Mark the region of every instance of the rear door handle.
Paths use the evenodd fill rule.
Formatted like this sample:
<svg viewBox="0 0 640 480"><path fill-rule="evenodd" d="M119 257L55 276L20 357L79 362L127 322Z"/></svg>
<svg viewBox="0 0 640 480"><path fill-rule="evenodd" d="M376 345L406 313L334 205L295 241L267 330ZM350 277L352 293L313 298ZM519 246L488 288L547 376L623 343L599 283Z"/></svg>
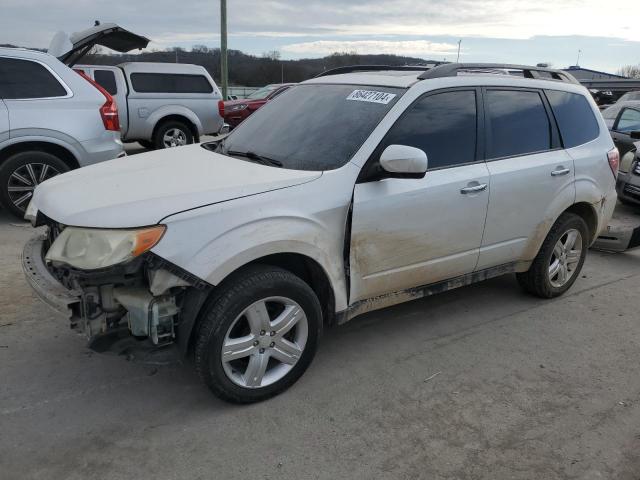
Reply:
<svg viewBox="0 0 640 480"><path fill-rule="evenodd" d="M554 176L562 176L567 174L570 173L571 170L567 168L563 168L561 167L551 172L551 175Z"/></svg>
<svg viewBox="0 0 640 480"><path fill-rule="evenodd" d="M488 185L486 184L477 184L479 185L468 186L464 188L463 187L460 191L461 194L467 194L480 192L486 190Z"/></svg>

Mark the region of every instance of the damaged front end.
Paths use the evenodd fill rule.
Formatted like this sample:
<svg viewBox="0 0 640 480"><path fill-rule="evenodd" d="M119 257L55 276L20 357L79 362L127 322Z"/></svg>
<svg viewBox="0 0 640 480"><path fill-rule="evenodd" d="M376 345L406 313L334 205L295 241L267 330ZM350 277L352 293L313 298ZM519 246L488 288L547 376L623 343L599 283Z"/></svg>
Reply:
<svg viewBox="0 0 640 480"><path fill-rule="evenodd" d="M185 301L194 296L205 298L210 287L207 283L147 250L114 265L91 269L78 268L69 263L56 260L56 250L61 250L59 237L66 228L54 222L47 222L47 233L33 238L25 246L23 253L23 270L31 286L43 301L69 318L71 328L84 333L88 338L90 347L98 351L113 351L117 353L128 353L138 348L148 351L174 343L179 336L178 327L185 318L185 313L193 317L193 308L185 308ZM84 245L77 246L78 240L73 238L75 250L93 248L89 236ZM187 318L187 323L193 324L194 318ZM123 246L119 244L114 248L122 250ZM183 335L190 333L190 326Z"/></svg>

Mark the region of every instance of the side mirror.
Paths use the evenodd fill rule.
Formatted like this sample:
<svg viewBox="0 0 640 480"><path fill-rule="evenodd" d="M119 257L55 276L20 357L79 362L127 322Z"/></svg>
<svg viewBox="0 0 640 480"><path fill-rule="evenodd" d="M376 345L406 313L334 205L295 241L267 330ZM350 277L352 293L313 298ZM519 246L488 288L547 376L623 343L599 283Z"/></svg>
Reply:
<svg viewBox="0 0 640 480"><path fill-rule="evenodd" d="M640 131L631 131L629 134L629 136L633 139L640 140Z"/></svg>
<svg viewBox="0 0 640 480"><path fill-rule="evenodd" d="M388 177L399 178L423 178L426 173L428 165L428 161L426 153L422 150L417 148L404 145L389 145L382 153L379 160L380 165L387 174Z"/></svg>

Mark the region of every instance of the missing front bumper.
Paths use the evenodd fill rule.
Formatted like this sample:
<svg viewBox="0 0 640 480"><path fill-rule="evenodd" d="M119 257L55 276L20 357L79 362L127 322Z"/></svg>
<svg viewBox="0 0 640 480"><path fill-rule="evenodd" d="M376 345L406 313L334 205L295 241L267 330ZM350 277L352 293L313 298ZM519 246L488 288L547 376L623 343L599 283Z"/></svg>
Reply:
<svg viewBox="0 0 640 480"><path fill-rule="evenodd" d="M81 302L81 292L70 290L65 287L50 273L45 264L43 257L43 250L46 237L39 235L29 240L24 247L22 257L22 263L23 271L28 282L34 291L42 301L59 313L60 313L70 320L73 314L72 308Z"/></svg>

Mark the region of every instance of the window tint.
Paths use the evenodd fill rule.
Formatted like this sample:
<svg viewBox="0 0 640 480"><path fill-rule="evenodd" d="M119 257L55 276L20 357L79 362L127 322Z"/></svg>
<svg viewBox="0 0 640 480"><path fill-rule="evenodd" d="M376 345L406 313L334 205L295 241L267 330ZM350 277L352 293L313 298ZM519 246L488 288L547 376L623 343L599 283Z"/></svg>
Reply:
<svg viewBox="0 0 640 480"><path fill-rule="evenodd" d="M383 142L382 149L389 145L395 144L406 145L422 149L427 154L429 169L451 166L468 163L475 161L476 141L476 100L475 91L453 91L426 96L414 103L393 126Z"/></svg>
<svg viewBox="0 0 640 480"><path fill-rule="evenodd" d="M546 94L559 127L565 149L586 143L598 137L600 131L598 123L588 102L582 95L562 91L548 90Z"/></svg>
<svg viewBox="0 0 640 480"><path fill-rule="evenodd" d="M487 158L497 158L527 154L550 149L551 143L550 123L543 103L539 93L530 91L513 91L487 90L485 98L488 126Z"/></svg>
<svg viewBox="0 0 640 480"><path fill-rule="evenodd" d="M95 70L94 75L94 81L104 88L109 94L113 95L117 94L117 87L115 75L113 71L105 70Z"/></svg>
<svg viewBox="0 0 640 480"><path fill-rule="evenodd" d="M629 108L625 108L620 116L616 130L623 132L627 132L640 130L640 111L633 109Z"/></svg>
<svg viewBox="0 0 640 480"><path fill-rule="evenodd" d="M138 92L143 93L209 93L213 92L213 88L207 79L202 75L174 74L150 73L131 73L131 79L133 88Z"/></svg>
<svg viewBox="0 0 640 480"><path fill-rule="evenodd" d="M7 99L21 99L40 98L59 97L68 95L66 90L51 73L47 68L37 62L25 60L9 58L0 58L0 98Z"/></svg>

